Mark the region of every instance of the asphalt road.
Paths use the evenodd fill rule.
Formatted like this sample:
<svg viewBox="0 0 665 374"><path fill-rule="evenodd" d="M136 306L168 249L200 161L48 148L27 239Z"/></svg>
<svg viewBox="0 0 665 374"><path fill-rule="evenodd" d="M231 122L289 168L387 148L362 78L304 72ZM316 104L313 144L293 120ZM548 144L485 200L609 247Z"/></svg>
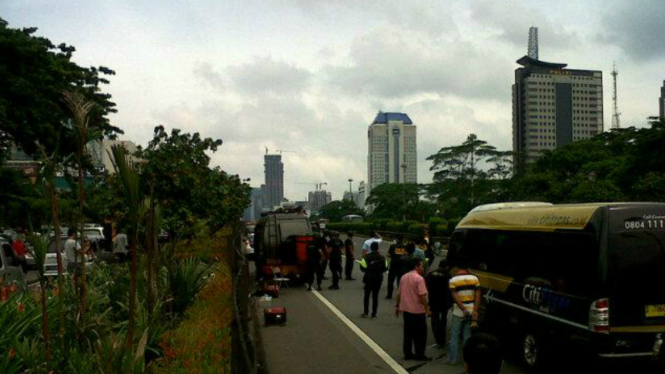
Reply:
<svg viewBox="0 0 665 374"><path fill-rule="evenodd" d="M317 297L314 292L307 292L304 287L284 288L279 298L261 302L261 306L286 306L288 313L288 323L284 326L263 327L262 332L268 366L271 374L340 373L376 373L396 372ZM428 320L428 347L425 355L435 358L432 362L403 361L402 356L402 318L396 318L394 314L394 300L385 300L386 292L386 280L380 292L378 319L361 319L363 298L362 272L355 265L353 276L355 281L342 280L340 284L341 290L329 290L331 279L324 281L324 290L318 293L327 300L394 360L409 372L448 374L459 374L464 372L463 365L453 366L447 365L445 361L445 350L435 347ZM504 365L502 373L511 374L524 372L518 367L509 362ZM356 239L356 258L359 258L363 239ZM381 243L380 252L387 253L388 243ZM329 270L326 275L331 278Z"/></svg>

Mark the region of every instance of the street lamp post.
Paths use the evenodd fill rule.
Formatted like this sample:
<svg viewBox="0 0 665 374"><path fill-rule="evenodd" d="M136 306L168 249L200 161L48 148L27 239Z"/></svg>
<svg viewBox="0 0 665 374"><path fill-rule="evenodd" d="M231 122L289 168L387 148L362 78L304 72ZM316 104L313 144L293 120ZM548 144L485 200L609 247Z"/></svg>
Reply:
<svg viewBox="0 0 665 374"><path fill-rule="evenodd" d="M407 199L406 184L406 175L407 163L402 163L401 166L403 173L404 194L403 207L403 220L405 223L406 219Z"/></svg>

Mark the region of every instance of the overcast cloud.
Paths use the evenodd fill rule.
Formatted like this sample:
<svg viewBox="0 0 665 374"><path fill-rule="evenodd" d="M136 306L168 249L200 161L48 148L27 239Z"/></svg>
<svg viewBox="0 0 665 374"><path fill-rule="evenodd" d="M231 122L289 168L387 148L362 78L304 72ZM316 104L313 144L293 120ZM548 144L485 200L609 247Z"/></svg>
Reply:
<svg viewBox="0 0 665 374"><path fill-rule="evenodd" d="M406 112L418 127L419 182L431 182L427 157L442 147L459 144L472 132L500 149L511 149L512 129L511 87L517 60L526 54L528 27L539 26L540 59L568 63L571 68L604 70L606 128L611 122L611 68L615 60L619 66L619 102L623 125L646 126L645 118L657 112L657 97L665 75L665 4L662 0L628 1L519 1L463 0L373 1L260 0L140 1L63 0L56 2L32 0L10 0L0 3L0 16L12 27L39 27L38 35L76 46L75 60L82 65L105 65L117 71L106 91L112 94L119 111L110 120L125 131L126 138L145 145L158 124L225 140L222 147L212 158L214 164L250 180L254 187L263 183L263 154L281 150L285 166L285 193L290 200L304 200L315 182L325 182L337 200L348 187L347 179L366 180L367 128L379 110Z"/></svg>

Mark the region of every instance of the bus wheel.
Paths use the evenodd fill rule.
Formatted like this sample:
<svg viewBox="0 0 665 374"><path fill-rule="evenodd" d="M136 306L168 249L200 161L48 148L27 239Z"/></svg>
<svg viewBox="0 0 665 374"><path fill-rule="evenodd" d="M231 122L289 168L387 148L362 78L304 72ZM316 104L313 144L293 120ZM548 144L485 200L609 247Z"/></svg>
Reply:
<svg viewBox="0 0 665 374"><path fill-rule="evenodd" d="M542 367L544 353L542 344L539 336L531 332L528 332L523 335L521 356L522 360L526 365L530 369L537 369Z"/></svg>

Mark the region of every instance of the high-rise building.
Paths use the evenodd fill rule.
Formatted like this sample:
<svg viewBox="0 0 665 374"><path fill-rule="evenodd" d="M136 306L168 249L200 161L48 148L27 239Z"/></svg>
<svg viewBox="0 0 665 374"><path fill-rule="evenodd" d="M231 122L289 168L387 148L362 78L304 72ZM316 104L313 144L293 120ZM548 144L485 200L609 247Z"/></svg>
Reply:
<svg viewBox="0 0 665 374"><path fill-rule="evenodd" d="M249 207L247 207L244 213L244 221L254 221L260 219L263 206L263 193L262 188L252 188L250 197L251 203Z"/></svg>
<svg viewBox="0 0 665 374"><path fill-rule="evenodd" d="M416 127L406 113L387 113L379 112L368 130L368 170L369 192L374 188L385 183L417 183L417 161L416 138Z"/></svg>
<svg viewBox="0 0 665 374"><path fill-rule="evenodd" d="M140 160L133 154L139 149L133 141L103 139L101 140L93 141L88 143L87 148L94 166L100 170L113 174L115 173L115 167L113 166L114 160L112 160L112 155L111 150L113 146L123 146L129 153L130 162L137 162Z"/></svg>
<svg viewBox="0 0 665 374"><path fill-rule="evenodd" d="M360 209L364 209L365 208L366 190L366 185L364 181L361 181L358 186L358 199L357 204Z"/></svg>
<svg viewBox="0 0 665 374"><path fill-rule="evenodd" d="M263 199L264 207L271 210L279 206L284 199L284 171L283 164L281 161L281 155L277 155L265 154L264 159L265 189Z"/></svg>
<svg viewBox="0 0 665 374"><path fill-rule="evenodd" d="M660 100L658 100L658 104L660 105L660 119L661 121L665 121L665 81L663 81L663 87L660 88Z"/></svg>
<svg viewBox="0 0 665 374"><path fill-rule="evenodd" d="M535 161L543 151L557 148L578 140L589 138L603 131L603 98L602 71L566 69L567 64L545 62L525 56L516 62L523 66L515 70L515 82L513 86L513 149L519 160L523 159L528 163Z"/></svg>
<svg viewBox="0 0 665 374"><path fill-rule="evenodd" d="M308 197L308 204L312 214L317 214L322 207L328 204L332 201L331 193L324 190L313 191L309 192Z"/></svg>

